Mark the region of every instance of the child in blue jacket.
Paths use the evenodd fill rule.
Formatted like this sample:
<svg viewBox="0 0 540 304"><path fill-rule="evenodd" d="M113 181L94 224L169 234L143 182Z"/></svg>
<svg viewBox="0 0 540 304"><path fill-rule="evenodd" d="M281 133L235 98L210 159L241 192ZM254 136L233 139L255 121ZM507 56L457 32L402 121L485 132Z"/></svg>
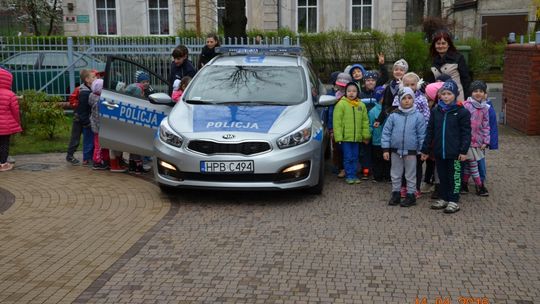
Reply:
<svg viewBox="0 0 540 304"><path fill-rule="evenodd" d="M392 194L388 205L395 205L399 204L403 207L409 207L416 204L416 171L417 155L420 151L424 140L426 127L424 117L417 109L414 103L415 92L410 88L406 87L400 91L399 96L400 103L397 109L389 115L384 125L381 142L384 160L391 160ZM403 174L407 182L407 194L405 199L401 201L400 192Z"/></svg>

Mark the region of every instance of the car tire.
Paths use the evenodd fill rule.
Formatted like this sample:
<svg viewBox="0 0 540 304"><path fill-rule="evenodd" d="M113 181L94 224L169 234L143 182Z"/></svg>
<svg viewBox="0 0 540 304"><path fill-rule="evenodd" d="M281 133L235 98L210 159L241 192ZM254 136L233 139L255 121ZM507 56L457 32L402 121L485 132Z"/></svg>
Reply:
<svg viewBox="0 0 540 304"><path fill-rule="evenodd" d="M158 183L159 187L162 193L167 194L175 194L177 192L177 188L164 184Z"/></svg>
<svg viewBox="0 0 540 304"><path fill-rule="evenodd" d="M324 180L325 172L324 167L325 169L325 161L323 156L320 163L319 174L318 183L314 186L311 187L307 189L307 193L316 195L320 195L323 193L324 185Z"/></svg>

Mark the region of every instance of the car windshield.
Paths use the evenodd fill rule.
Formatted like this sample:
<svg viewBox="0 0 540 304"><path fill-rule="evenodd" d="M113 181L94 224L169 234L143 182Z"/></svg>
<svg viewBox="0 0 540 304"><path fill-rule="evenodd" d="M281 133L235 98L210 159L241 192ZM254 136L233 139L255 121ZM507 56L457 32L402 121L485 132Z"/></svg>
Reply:
<svg viewBox="0 0 540 304"><path fill-rule="evenodd" d="M306 99L306 90L305 80L302 69L298 67L250 66L223 66L216 65L212 66L208 66L201 70L195 81L191 83L185 98L190 103L205 103L220 104L227 103L282 104L289 105L301 103Z"/></svg>

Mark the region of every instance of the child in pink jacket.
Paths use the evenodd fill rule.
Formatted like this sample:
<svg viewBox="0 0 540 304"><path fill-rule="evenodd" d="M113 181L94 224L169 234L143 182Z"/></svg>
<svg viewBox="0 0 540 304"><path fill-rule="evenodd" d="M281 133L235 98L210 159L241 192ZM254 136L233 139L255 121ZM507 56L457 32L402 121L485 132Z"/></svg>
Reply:
<svg viewBox="0 0 540 304"><path fill-rule="evenodd" d="M464 106L471 114L471 143L467 154L467 158L465 165L461 191L463 193L468 193L468 187L467 183L471 175L476 186L476 191L479 196L489 196L488 191L481 179L478 168L478 161L485 157L485 149L490 143L489 105L487 104L486 97L487 87L485 83L477 80L470 84L471 96L464 102Z"/></svg>
<svg viewBox="0 0 540 304"><path fill-rule="evenodd" d="M0 172L10 170L13 168L13 164L7 162L9 151L9 143L11 135L22 131L20 123L19 106L17 97L11 89L13 80L12 74L7 70L0 68Z"/></svg>

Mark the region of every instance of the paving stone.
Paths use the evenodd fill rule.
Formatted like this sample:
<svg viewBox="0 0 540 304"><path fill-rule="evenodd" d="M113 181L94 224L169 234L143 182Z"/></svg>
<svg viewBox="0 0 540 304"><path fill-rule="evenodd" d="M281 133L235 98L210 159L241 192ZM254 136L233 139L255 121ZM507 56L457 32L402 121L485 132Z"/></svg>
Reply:
<svg viewBox="0 0 540 304"><path fill-rule="evenodd" d="M150 180L57 164L41 171L15 170L2 175L1 187L16 196L15 203L0 216L0 296L13 301L32 296L32 288L52 295L44 302L111 303L146 303L152 300L163 303L414 303L415 299L424 297L434 304L436 297L451 298L455 304L460 296L486 298L492 303L534 303L540 295L540 206L537 201L540 196L540 137L526 137L502 127L500 141L501 151L487 151L489 197L480 197L470 194L462 196L462 211L449 216L429 209L430 200L424 196L413 209L386 206L390 184L366 182L356 185L348 185L328 172L324 194L318 197L298 192L260 192L179 191L175 196L163 196ZM28 159L28 163L38 163L38 156ZM89 180L93 188L79 186ZM62 292L67 296L58 298L58 292ZM25 158L17 157L18 165Z"/></svg>

